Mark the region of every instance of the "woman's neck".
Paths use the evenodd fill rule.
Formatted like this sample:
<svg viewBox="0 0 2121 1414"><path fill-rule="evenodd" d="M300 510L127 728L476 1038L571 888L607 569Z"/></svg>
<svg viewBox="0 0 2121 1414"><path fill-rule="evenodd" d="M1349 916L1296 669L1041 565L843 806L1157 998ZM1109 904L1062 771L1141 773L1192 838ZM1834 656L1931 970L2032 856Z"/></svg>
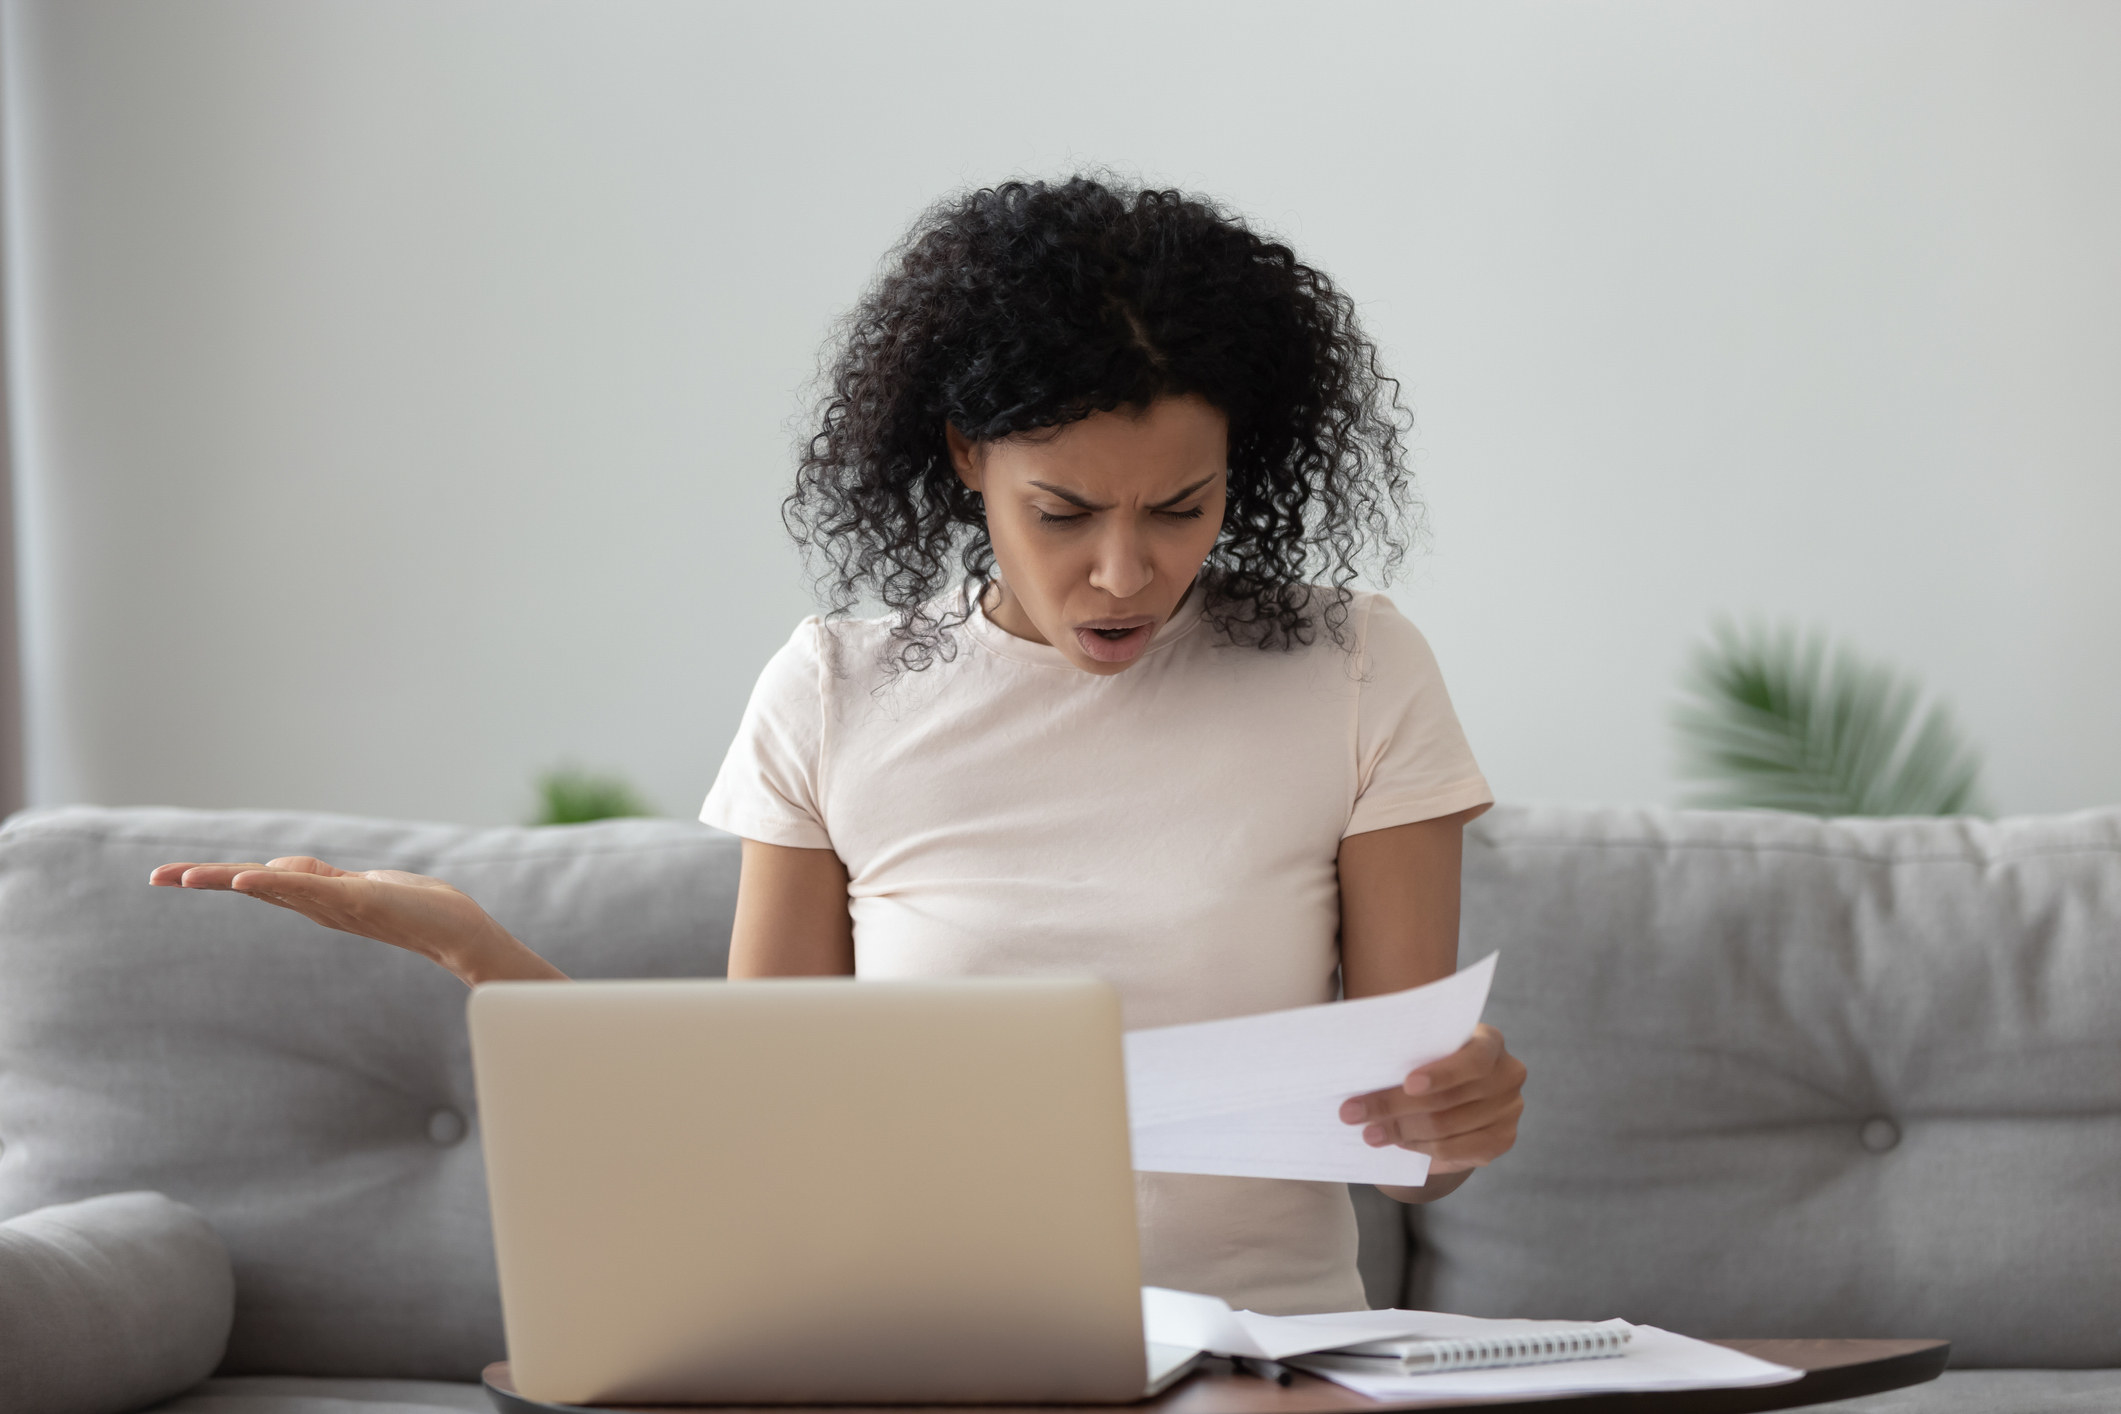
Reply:
<svg viewBox="0 0 2121 1414"><path fill-rule="evenodd" d="M1012 636L1035 643L1050 646L1050 641L1038 631L1015 597L999 579L987 581L981 592L980 606L987 619L998 628Z"/></svg>

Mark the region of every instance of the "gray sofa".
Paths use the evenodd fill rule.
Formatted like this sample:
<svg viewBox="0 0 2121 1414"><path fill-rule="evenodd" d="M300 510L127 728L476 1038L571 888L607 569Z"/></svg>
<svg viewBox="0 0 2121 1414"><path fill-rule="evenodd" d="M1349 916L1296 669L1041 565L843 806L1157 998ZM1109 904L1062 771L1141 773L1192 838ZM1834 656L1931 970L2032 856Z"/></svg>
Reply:
<svg viewBox="0 0 2121 1414"><path fill-rule="evenodd" d="M1935 1384L1828 1408L1924 1411L2121 1410L2121 811L1999 822L1830 822L1766 815L1501 808L1472 827L1466 872L1465 954L1503 953L1490 1014L1532 1067L1519 1149L1432 1211L1364 1200L1365 1272L1374 1302L1497 1314L1628 1318L1706 1336L1947 1336L1957 1367ZM451 878L575 976L700 976L723 970L737 859L734 841L693 825L641 820L545 830L472 830L288 814L79 809L18 816L0 834L0 1216L0 1339L0 1412L95 1414L149 1403L172 1414L353 1414L485 1408L477 1372L503 1353L459 983L421 961L233 897L147 890L147 870L163 860L313 852L350 867L399 867ZM96 1291L35 1299L10 1262L54 1238L93 1244L103 1208L50 1206L145 1189L205 1217L173 1257L128 1284L125 1312L96 1315ZM155 1300L193 1348L176 1352L111 1334ZM137 1226L162 1211L134 1196L112 1209Z"/></svg>

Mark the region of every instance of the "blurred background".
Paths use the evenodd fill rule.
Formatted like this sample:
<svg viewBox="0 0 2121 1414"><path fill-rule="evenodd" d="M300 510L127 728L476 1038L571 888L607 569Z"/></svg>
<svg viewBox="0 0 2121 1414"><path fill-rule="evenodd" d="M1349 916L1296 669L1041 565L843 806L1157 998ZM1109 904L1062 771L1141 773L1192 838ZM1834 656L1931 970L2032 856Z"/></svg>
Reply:
<svg viewBox="0 0 2121 1414"><path fill-rule="evenodd" d="M4 12L6 390L20 649L18 794L30 801L275 806L482 823L525 818L538 772L568 761L625 776L653 810L690 815L713 776L758 669L812 605L777 517L822 340L915 214L949 189L1094 165L1223 198L1344 284L1405 385L1433 534L1393 595L1432 638L1475 748L1504 800L1676 800L1673 716L1689 655L1718 614L1819 626L1920 678L1981 748L1994 809L2049 812L2121 799L2121 260L2121 8L2101 0L1291 4L691 3L494 0L11 0Z"/></svg>

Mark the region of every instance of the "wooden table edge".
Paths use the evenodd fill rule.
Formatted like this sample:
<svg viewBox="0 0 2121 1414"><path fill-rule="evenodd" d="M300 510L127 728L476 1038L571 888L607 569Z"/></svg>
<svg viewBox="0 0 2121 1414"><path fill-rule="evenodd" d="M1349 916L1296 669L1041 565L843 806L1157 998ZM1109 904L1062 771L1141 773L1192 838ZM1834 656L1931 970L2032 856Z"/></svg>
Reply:
<svg viewBox="0 0 2121 1414"><path fill-rule="evenodd" d="M578 1406L536 1402L515 1392L506 1360L492 1363L482 1373L482 1381L499 1414L593 1414L597 1411L714 1409L723 1414L788 1414L805 1408L830 1409L839 1414L921 1414L1001 1414L1029 1409L1105 1414L1124 1409L1145 1414L1353 1414L1357 1411L1482 1410L1487 1414L1558 1409L1563 1414L1763 1414L1897 1389L1933 1380L1943 1372L1951 1350L1949 1341L1916 1339L1725 1339L1712 1342L1776 1363L1805 1370L1800 1380L1770 1386L1480 1399L1375 1401L1321 1379L1301 1374L1289 1388L1245 1376L1206 1374L1194 1376L1154 1399L1121 1405L744 1405Z"/></svg>

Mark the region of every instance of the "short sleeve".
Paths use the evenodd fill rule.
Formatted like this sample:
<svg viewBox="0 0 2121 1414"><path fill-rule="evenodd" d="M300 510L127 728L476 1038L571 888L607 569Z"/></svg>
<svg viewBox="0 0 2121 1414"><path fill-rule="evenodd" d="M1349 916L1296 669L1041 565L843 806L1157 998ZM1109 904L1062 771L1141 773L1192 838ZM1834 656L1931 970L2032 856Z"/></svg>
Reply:
<svg viewBox="0 0 2121 1414"><path fill-rule="evenodd" d="M819 638L820 620L806 619L760 673L738 731L700 813L701 822L748 839L798 848L832 848L819 800L825 708Z"/></svg>
<svg viewBox="0 0 2121 1414"><path fill-rule="evenodd" d="M1344 836L1385 829L1492 803L1492 794L1473 757L1426 639L1385 596L1369 595L1362 641L1356 728L1357 795Z"/></svg>

